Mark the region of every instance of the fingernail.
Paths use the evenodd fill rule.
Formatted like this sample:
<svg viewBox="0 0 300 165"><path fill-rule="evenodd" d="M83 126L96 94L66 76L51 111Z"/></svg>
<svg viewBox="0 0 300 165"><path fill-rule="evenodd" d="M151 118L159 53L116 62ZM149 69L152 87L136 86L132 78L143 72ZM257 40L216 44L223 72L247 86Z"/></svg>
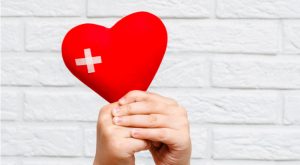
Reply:
<svg viewBox="0 0 300 165"><path fill-rule="evenodd" d="M117 124L121 122L121 118L119 117L114 117L113 120L113 122Z"/></svg>
<svg viewBox="0 0 300 165"><path fill-rule="evenodd" d="M115 115L119 113L120 112L120 108L119 107L115 107L112 111L113 111L113 115L114 113Z"/></svg>
<svg viewBox="0 0 300 165"><path fill-rule="evenodd" d="M132 129L131 132L133 136L137 135L138 133L138 129Z"/></svg>
<svg viewBox="0 0 300 165"><path fill-rule="evenodd" d="M125 98L121 98L119 101L120 104L125 104L126 101Z"/></svg>

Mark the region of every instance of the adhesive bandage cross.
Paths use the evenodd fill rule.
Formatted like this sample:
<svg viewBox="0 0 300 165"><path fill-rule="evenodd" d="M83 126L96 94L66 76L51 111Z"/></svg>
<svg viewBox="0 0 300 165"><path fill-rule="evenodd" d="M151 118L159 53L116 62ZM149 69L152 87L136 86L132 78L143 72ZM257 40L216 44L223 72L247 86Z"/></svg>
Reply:
<svg viewBox="0 0 300 165"><path fill-rule="evenodd" d="M94 64L98 64L102 63L102 61L101 56L98 56L92 57L91 50L90 48L86 48L88 49L84 49L84 52L85 58L83 58L75 59L75 62L77 66L81 66L86 65L87 67L88 73L92 73L95 72Z"/></svg>

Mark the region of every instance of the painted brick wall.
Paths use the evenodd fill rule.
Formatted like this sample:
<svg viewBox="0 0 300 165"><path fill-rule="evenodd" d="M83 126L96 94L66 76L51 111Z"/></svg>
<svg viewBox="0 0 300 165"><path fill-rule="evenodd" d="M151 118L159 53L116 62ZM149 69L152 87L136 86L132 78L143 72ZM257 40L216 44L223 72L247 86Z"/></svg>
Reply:
<svg viewBox="0 0 300 165"><path fill-rule="evenodd" d="M120 18L132 12L141 10L150 11L163 18L169 33L169 43L166 56L150 90L175 98L189 111L193 144L192 165L300 165L300 0L294 0L136 0L1 0L1 51L2 55L1 70L1 119L2 123L1 138L2 165L79 165L92 164L95 148L95 125L99 109L107 103L73 77L65 67L61 58L60 47L63 36L72 27L78 24L88 22L101 24L110 27ZM147 152L138 154L138 164L153 164Z"/></svg>

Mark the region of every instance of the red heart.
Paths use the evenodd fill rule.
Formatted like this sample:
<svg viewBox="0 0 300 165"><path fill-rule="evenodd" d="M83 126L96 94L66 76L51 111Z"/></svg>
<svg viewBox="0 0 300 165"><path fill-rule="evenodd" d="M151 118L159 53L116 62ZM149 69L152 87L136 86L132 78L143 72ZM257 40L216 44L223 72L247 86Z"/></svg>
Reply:
<svg viewBox="0 0 300 165"><path fill-rule="evenodd" d="M70 71L74 75L85 84L92 89L109 102L114 102L131 90L142 90L146 91L154 77L164 56L167 44L167 32L165 26L159 18L152 14L145 12L137 12L123 18L111 28L107 28L96 24L82 24L71 29L66 35L62 44L62 54L65 64Z"/></svg>

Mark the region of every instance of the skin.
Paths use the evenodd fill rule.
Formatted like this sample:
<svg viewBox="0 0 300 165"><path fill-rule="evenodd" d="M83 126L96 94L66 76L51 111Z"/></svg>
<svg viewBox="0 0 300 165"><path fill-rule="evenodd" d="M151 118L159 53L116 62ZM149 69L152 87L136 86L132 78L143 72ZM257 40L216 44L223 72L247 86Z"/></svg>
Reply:
<svg viewBox="0 0 300 165"><path fill-rule="evenodd" d="M122 164L129 163L134 164L134 153L143 150L149 149L152 155L156 165L186 165L190 164L191 148L191 142L189 132L189 124L186 110L175 101L169 98L152 93L140 91L131 91L122 98L110 108L112 108L111 113L113 125L118 126L120 132L121 129L127 130L123 137L129 138L132 140L141 140L139 141L145 145L137 145L130 148L122 146L118 151L118 153L114 153L114 149L104 146L110 136L106 135L106 139L101 138L101 136L98 136L97 141L97 149L96 158L104 155L97 155L105 153L100 150L111 156L117 155L117 158L122 154L121 159L115 159L113 156L108 160L118 160L114 162L109 162L109 164ZM100 163L99 165L105 165Z"/></svg>
<svg viewBox="0 0 300 165"><path fill-rule="evenodd" d="M112 117L112 111L115 107L119 106L117 102L106 106L102 108L99 114L97 125L97 134L96 155L94 161L94 165L134 165L135 160L134 153L144 150L148 150L150 146L148 142L144 140L136 139L131 137L131 128L117 126L117 125L113 124Z"/></svg>

